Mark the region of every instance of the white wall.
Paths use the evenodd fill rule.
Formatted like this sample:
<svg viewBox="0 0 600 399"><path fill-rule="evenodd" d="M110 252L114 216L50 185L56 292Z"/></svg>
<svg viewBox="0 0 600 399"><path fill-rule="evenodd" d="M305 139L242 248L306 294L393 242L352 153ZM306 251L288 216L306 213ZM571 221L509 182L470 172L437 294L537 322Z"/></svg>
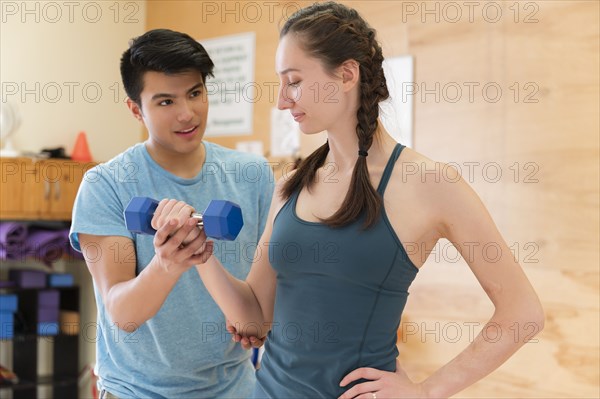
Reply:
<svg viewBox="0 0 600 399"><path fill-rule="evenodd" d="M9 101L18 107L22 118L22 123L12 142L21 150L37 152L43 148L64 147L69 155L79 131L85 131L94 160L105 161L140 140L141 130L136 120L131 117L124 103L125 97L120 78L119 67L120 56L127 47L129 39L142 34L145 29L146 1L2 1L1 5L0 48L1 102Z"/></svg>

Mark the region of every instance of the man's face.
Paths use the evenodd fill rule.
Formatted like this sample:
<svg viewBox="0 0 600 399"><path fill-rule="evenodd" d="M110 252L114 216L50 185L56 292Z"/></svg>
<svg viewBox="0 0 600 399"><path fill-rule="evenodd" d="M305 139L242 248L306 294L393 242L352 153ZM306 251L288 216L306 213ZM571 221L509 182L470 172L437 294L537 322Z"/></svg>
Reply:
<svg viewBox="0 0 600 399"><path fill-rule="evenodd" d="M130 101L129 106L134 116L144 123L148 131L151 144L158 150L171 155L187 154L196 151L200 145L205 131L208 111L208 99L201 73L196 71L188 71L173 75L169 75L159 72L149 71L144 74L143 81L143 89L140 95L141 108L136 104Z"/></svg>

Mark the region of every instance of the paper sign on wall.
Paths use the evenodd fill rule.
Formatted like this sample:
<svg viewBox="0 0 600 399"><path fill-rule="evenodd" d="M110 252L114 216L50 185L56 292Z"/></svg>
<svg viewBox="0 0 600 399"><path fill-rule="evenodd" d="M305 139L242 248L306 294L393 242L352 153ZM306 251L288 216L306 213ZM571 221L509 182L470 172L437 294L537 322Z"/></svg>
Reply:
<svg viewBox="0 0 600 399"><path fill-rule="evenodd" d="M409 147L413 146L413 128L412 124L413 116L413 95L409 89L411 85L414 85L413 64L413 56L401 56L399 57L389 58L384 61L383 66L387 84L390 95L390 99L381 104L381 118L383 124L392 137L401 143Z"/></svg>
<svg viewBox="0 0 600 399"><path fill-rule="evenodd" d="M292 156L296 155L300 147L300 133L297 122L295 122L289 110L280 110L274 106L271 111L271 156Z"/></svg>
<svg viewBox="0 0 600 399"><path fill-rule="evenodd" d="M250 32L242 34L202 40L200 42L206 49L214 64L214 78L207 78L207 90L209 101L209 108L206 132L206 137L234 135L249 135L253 133L253 104L257 100L255 92L254 66L255 58L255 32Z"/></svg>

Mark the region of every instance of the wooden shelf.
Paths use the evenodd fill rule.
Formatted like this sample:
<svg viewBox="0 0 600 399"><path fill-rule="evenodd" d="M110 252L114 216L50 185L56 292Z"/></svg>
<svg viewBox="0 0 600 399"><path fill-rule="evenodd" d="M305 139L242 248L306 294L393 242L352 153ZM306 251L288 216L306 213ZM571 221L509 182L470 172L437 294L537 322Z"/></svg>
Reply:
<svg viewBox="0 0 600 399"><path fill-rule="evenodd" d="M38 160L30 158L0 158L0 167L2 171L2 184L3 188L0 193L0 219L7 220L55 220L70 221L74 201L85 172L94 166L94 163L84 163L62 159L50 159Z"/></svg>

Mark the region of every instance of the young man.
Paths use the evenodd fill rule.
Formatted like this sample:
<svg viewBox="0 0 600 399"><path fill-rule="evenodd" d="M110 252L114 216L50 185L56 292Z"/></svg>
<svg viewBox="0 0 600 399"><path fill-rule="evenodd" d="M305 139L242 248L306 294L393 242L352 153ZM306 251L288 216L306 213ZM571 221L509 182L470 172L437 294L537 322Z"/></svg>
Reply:
<svg viewBox="0 0 600 399"><path fill-rule="evenodd" d="M121 60L121 73L131 112L149 131L149 140L132 147L111 160L89 171L80 188L75 204L70 238L74 248L83 252L93 280L98 311L97 372L102 398L144 397L187 398L210 397L248 397L254 388L254 374L249 352L232 342L225 329L223 315L206 290L194 265L204 263L211 252L238 278L246 278L255 249L265 225L274 185L271 171L264 158L236 152L203 140L208 110L206 78L212 75L213 63L203 47L188 35L168 30L153 30L133 40ZM212 199L232 200L241 206L245 224L235 241L219 241L211 245L189 217L192 210L203 211ZM133 196L148 196L156 199L173 198L177 200L162 201L157 213L179 221L159 229L155 236L133 234L125 228L123 210Z"/></svg>

